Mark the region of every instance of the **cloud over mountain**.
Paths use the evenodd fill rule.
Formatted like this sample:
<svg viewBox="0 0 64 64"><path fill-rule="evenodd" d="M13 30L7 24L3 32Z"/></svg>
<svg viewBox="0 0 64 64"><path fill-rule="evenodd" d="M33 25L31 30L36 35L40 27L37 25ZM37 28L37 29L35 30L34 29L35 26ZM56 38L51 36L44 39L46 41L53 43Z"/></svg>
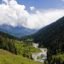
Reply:
<svg viewBox="0 0 64 64"><path fill-rule="evenodd" d="M0 5L0 25L5 24L13 26L13 27L20 26L20 27L23 26L27 28L34 29L38 29L47 25L55 21L59 18L63 16L64 16L64 9L56 9L44 10L34 10L34 8L35 9L36 8L31 6L30 9L31 7L31 11L33 11L33 10L35 11L33 12L35 13L31 12L33 13L28 13L30 12L26 10L26 6L24 5L22 5L16 2L18 1L14 0L2 0L2 3Z"/></svg>

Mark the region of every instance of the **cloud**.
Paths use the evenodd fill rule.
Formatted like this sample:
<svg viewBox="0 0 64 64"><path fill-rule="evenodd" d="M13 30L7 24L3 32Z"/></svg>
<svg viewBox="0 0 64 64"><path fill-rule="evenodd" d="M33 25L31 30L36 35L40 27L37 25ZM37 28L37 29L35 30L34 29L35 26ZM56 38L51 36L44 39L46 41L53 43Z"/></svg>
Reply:
<svg viewBox="0 0 64 64"><path fill-rule="evenodd" d="M31 9L29 10L34 11L35 9L35 7L33 6L29 8Z"/></svg>
<svg viewBox="0 0 64 64"><path fill-rule="evenodd" d="M32 26L32 28L37 27L35 28L40 28L45 26L55 21L63 16L64 16L64 12L63 14L64 10L62 8L61 10L57 9L58 10L53 9L53 10L40 11L36 11L36 14L31 14L29 17L28 22L28 26Z"/></svg>
<svg viewBox="0 0 64 64"><path fill-rule="evenodd" d="M16 0L3 0L3 2L4 3L0 4L0 25L5 24L10 25L14 27L19 26L23 26L27 28L34 29L38 29L43 27L55 21L61 17L64 16L64 9L57 9L43 10L34 10L34 7L30 7L30 9L35 11L35 13L30 13L26 10L26 6L24 5L22 5L18 4Z"/></svg>
<svg viewBox="0 0 64 64"><path fill-rule="evenodd" d="M23 5L18 4L15 0L3 0L4 4L3 2L0 6L0 24L8 24L14 26L18 25L19 24L23 25L25 23L27 16L28 18L29 13L25 10L25 6ZM6 3L6 4L5 5L5 3Z"/></svg>

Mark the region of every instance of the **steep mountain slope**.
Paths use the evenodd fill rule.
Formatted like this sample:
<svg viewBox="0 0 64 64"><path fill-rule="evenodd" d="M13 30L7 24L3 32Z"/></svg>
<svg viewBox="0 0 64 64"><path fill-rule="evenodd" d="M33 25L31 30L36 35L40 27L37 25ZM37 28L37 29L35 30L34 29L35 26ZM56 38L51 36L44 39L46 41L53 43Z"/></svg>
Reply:
<svg viewBox="0 0 64 64"><path fill-rule="evenodd" d="M64 38L64 17L61 18L55 22L45 27L37 32L34 37L35 39L34 38L35 42L39 42L40 44L44 44L48 46L49 44L56 40L60 40Z"/></svg>
<svg viewBox="0 0 64 64"><path fill-rule="evenodd" d="M47 55L47 59L48 63L46 64L64 64L64 17L61 18L55 22L45 27L37 32L34 36L34 41L40 44L39 47L43 47L43 46L47 48L48 50Z"/></svg>

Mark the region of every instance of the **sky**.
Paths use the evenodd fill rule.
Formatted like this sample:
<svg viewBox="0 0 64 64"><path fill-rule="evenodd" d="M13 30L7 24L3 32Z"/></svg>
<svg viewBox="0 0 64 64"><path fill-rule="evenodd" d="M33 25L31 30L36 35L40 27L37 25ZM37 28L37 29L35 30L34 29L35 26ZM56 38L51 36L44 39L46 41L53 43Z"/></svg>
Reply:
<svg viewBox="0 0 64 64"><path fill-rule="evenodd" d="M18 26L22 27L21 26L31 29L39 29L44 27L45 26L50 24L54 22L60 18L64 16L64 0L0 0L0 25L7 24L5 25L10 25L14 27Z"/></svg>
<svg viewBox="0 0 64 64"><path fill-rule="evenodd" d="M64 8L64 0L17 0L19 4L24 4L28 9L30 6L34 6L36 9L46 9L55 8L59 9L57 8Z"/></svg>

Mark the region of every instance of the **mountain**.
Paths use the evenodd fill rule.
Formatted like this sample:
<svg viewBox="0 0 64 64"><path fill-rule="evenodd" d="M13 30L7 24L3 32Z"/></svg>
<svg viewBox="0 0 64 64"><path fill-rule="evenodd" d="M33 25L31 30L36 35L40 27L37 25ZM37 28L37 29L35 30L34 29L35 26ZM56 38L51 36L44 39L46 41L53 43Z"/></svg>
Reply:
<svg viewBox="0 0 64 64"><path fill-rule="evenodd" d="M9 34L5 32L0 31L0 37L2 37L11 39L15 39L19 40L20 39L16 37Z"/></svg>
<svg viewBox="0 0 64 64"><path fill-rule="evenodd" d="M33 36L34 41L37 43L39 43L39 47L46 47L48 49L47 54L47 61L48 63L46 64L64 64L64 57L63 59L64 53L64 17L63 17L59 19L55 22L45 27L40 30L35 34Z"/></svg>
<svg viewBox="0 0 64 64"><path fill-rule="evenodd" d="M64 17L61 18L55 22L43 28L37 32L34 36L34 41L40 44L38 45L41 47L43 47L43 46L47 48L52 52L49 54L57 54L55 53L62 51L60 52L64 52Z"/></svg>
<svg viewBox="0 0 64 64"><path fill-rule="evenodd" d="M0 31L8 33L16 37L21 37L32 34L36 32L36 30L29 29L22 26L21 27L17 26L18 27L11 27L13 26L2 24L4 25L0 25Z"/></svg>
<svg viewBox="0 0 64 64"><path fill-rule="evenodd" d="M59 19L55 22L41 29L36 33L32 35L24 37L21 38L21 41L19 40L15 37L14 37L15 36L14 33L15 29L16 31L20 31L21 27L13 27L6 25L2 25L0 28L1 29L0 32L0 49L5 49L2 51L6 50L14 54L14 55L18 55L16 56L21 55L18 57L21 57L22 56L27 58L28 60L31 59L31 53L35 52L35 51L39 49L34 49L36 48L32 47L32 43L34 42L39 43L39 47L46 47L48 49L47 54L47 58L46 62L48 62L44 64L64 64L64 57L63 59L64 55L64 17L63 17ZM11 32L14 34L11 35ZM24 28L23 26L22 28ZM27 64L29 64L28 62ZM14 36L11 36L13 35ZM16 60L16 57L15 58Z"/></svg>
<svg viewBox="0 0 64 64"><path fill-rule="evenodd" d="M57 39L60 39L60 37L63 38L64 36L64 17L61 18L55 22L39 30L34 36L35 43L36 42L40 42L40 44L45 43L49 43Z"/></svg>

